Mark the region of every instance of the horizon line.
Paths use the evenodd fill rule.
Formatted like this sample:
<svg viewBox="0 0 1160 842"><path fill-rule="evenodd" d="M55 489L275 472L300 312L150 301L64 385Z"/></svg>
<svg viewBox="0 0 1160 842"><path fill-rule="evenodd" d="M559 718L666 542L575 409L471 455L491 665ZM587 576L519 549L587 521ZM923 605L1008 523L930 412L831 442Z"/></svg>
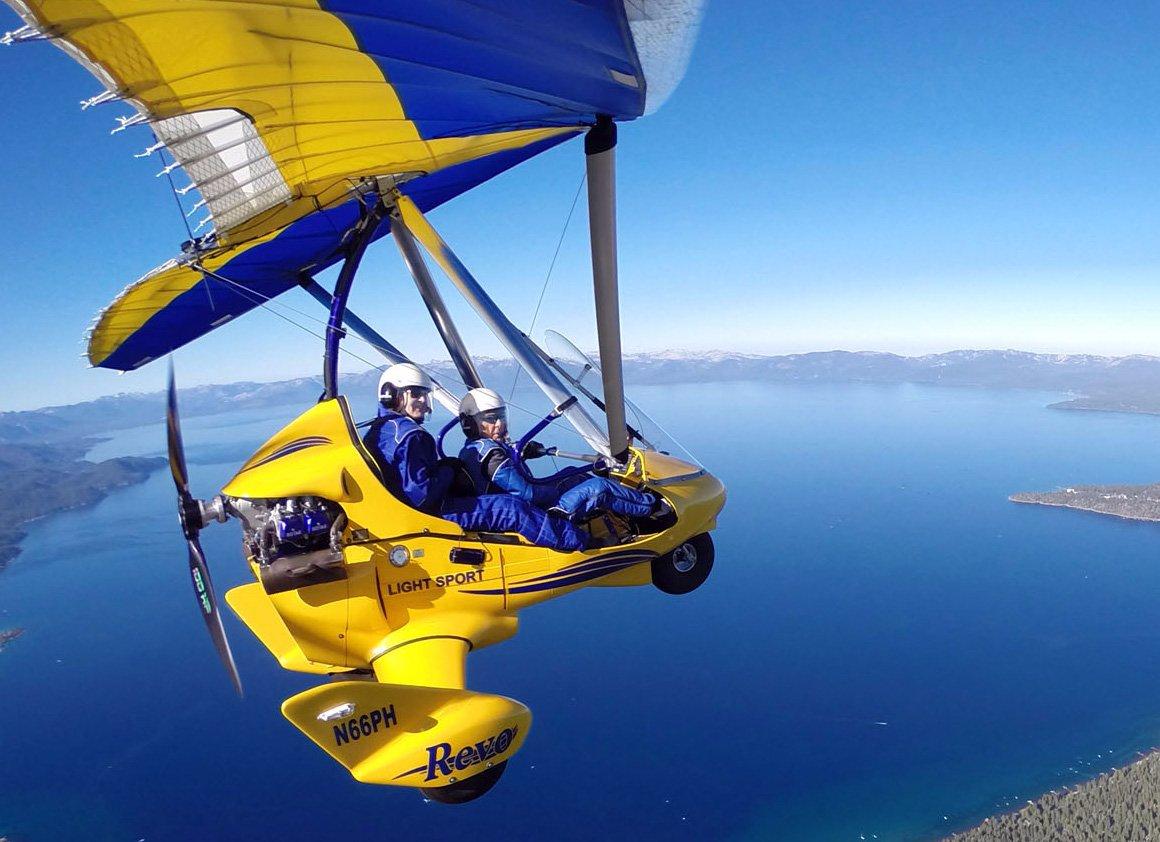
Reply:
<svg viewBox="0 0 1160 842"><path fill-rule="evenodd" d="M1160 355L1136 354L1113 355L1075 352L1051 352L1029 351L1012 348L958 348L945 351L916 354L903 354L889 351L833 349L773 354L765 354L717 349L699 351L676 348L654 351L642 351L623 354L622 359L671 355L670 359L694 360L724 355L749 360L768 360L832 354L867 355L919 360L956 354L1010 354L1059 360L1082 358L1113 362L1133 359L1137 360L1160 361ZM0 410L0 417L84 405L108 399L127 397L148 397L164 393L165 389L149 389L112 392L85 400L63 404L52 404L26 409ZM197 390L249 384L268 385L307 380L323 380L321 373L296 375L273 380L256 380L242 379L223 382L205 383L180 388L178 392L189 392ZM417 364L423 368L454 367L450 358L439 358ZM477 362L494 363L516 363L511 356L498 357L479 355L472 358ZM352 372L343 372L339 375L362 376L371 371L383 371L385 365Z"/></svg>

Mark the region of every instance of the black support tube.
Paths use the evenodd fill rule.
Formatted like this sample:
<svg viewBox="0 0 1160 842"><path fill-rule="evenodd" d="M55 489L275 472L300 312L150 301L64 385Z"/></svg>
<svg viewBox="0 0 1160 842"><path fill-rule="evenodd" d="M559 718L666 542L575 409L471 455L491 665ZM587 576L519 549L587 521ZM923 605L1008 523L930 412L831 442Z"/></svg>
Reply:
<svg viewBox="0 0 1160 842"><path fill-rule="evenodd" d="M407 363L415 364L396 347L348 308L344 312L344 324L379 352L390 364ZM299 285L328 310L333 306L334 297L309 275L304 274L299 277ZM458 412L459 399L442 385L439 381L432 377L434 396L444 408L454 415Z"/></svg>
<svg viewBox="0 0 1160 842"><path fill-rule="evenodd" d="M351 238L346 247L346 256L333 293L325 340L324 365L324 393L321 400L329 400L337 397L337 368L339 344L345 332L343 327L346 305L357 269L364 253L385 215L385 209L376 195L365 198L360 213L360 217L351 233ZM367 206L366 201L373 201L373 205Z"/></svg>

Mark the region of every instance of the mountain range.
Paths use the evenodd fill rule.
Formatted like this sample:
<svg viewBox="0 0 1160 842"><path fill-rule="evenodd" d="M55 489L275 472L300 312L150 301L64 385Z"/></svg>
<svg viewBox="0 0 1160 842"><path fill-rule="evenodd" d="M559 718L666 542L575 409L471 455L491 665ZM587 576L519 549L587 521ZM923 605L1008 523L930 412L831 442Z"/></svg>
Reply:
<svg viewBox="0 0 1160 842"><path fill-rule="evenodd" d="M1009 350L963 350L908 358L890 353L834 351L775 356L720 352L666 352L628 355L624 358L625 379L630 385L702 382L839 383L913 383L960 387L1015 388L1059 393L1067 399L1050 405L1055 408L1160 413L1160 358L1148 356L1108 357L1089 355L1048 355ZM119 458L96 464L83 457L95 438L104 433L162 421L165 413L164 392L119 394L87 402L27 411L0 413L0 476L4 489L0 502L5 526L0 531L0 568L17 553L24 523L55 511L91 504L116 487L139 482L164 464L164 459ZM322 392L321 377L307 377L267 383L243 382L186 388L178 396L184 418L252 408L311 404ZM342 390L369 411L380 372L374 369L342 376ZM506 389L518 372L513 360L479 358L475 362L483 380ZM454 390L457 379L449 361L434 362L426 367Z"/></svg>
<svg viewBox="0 0 1160 842"><path fill-rule="evenodd" d="M1039 354L1012 350L960 350L943 353L909 357L889 353L833 351L774 356L721 352L666 352L627 355L623 361L627 384L747 381L785 383L914 383L964 387L1011 388L1058 392L1067 397L1053 408L1138 412L1160 414L1160 357ZM122 393L83 403L0 414L0 441L13 443L64 440L160 421L164 416L164 393ZM244 382L188 388L180 391L181 415L188 417L256 407L306 403L316 400L322 390L321 377L306 377L266 383ZM517 369L513 360L480 358L476 363L484 382L510 383ZM379 371L342 375L343 392L352 395L373 395ZM456 377L448 361L432 362L426 367L455 390Z"/></svg>

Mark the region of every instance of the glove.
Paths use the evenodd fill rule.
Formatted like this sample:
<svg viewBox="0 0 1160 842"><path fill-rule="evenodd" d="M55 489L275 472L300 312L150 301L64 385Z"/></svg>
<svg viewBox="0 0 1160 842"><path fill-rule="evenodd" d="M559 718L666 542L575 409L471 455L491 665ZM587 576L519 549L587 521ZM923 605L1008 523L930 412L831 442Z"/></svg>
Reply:
<svg viewBox="0 0 1160 842"><path fill-rule="evenodd" d="M602 477L608 477L610 473L611 465L605 458L601 457L593 464L592 473L597 476Z"/></svg>
<svg viewBox="0 0 1160 842"><path fill-rule="evenodd" d="M525 461L540 458L547 455L547 449L540 443L533 440L524 445L520 454L520 458Z"/></svg>

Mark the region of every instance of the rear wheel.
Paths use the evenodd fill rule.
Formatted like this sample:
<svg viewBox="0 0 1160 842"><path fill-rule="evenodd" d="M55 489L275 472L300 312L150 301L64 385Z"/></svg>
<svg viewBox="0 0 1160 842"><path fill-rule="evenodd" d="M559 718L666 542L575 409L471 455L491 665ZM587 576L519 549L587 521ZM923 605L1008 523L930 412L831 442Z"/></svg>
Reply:
<svg viewBox="0 0 1160 842"><path fill-rule="evenodd" d="M652 577L654 585L663 592L676 595L688 593L700 586L707 578L712 568L714 559L714 546L709 533L702 533L687 540L669 553L658 557L652 561Z"/></svg>
<svg viewBox="0 0 1160 842"><path fill-rule="evenodd" d="M461 804L470 802L484 795L494 786L501 776L506 766L506 760L478 774L464 780L441 787L419 788L424 796L433 801L446 804Z"/></svg>

